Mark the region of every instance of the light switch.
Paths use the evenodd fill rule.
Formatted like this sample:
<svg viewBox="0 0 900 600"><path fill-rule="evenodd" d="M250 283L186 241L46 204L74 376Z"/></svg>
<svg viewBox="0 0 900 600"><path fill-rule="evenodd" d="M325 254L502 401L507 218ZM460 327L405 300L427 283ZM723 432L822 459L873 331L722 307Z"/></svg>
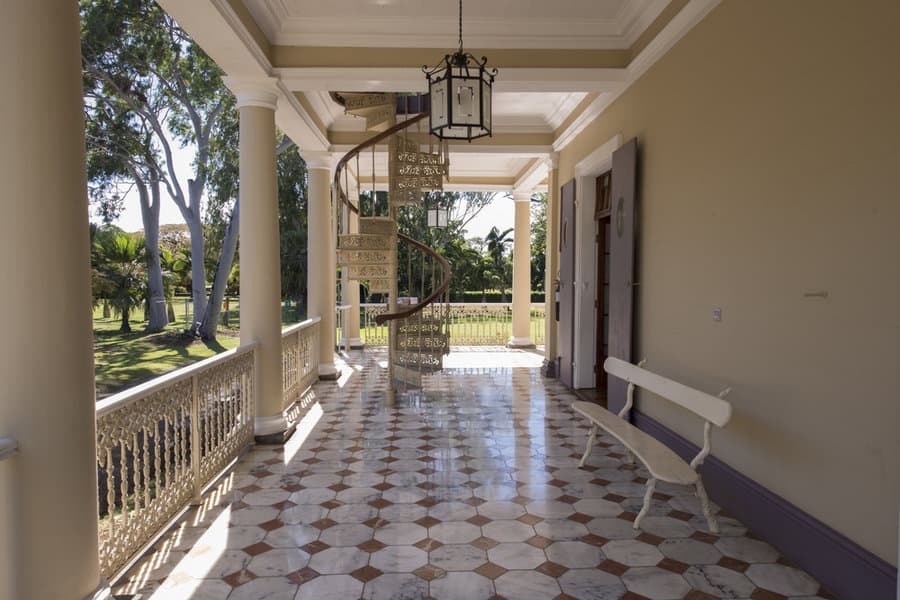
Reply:
<svg viewBox="0 0 900 600"><path fill-rule="evenodd" d="M722 311L721 307L715 306L717 307L713 307L712 316L713 314L713 321L716 322L720 322L722 319Z"/></svg>

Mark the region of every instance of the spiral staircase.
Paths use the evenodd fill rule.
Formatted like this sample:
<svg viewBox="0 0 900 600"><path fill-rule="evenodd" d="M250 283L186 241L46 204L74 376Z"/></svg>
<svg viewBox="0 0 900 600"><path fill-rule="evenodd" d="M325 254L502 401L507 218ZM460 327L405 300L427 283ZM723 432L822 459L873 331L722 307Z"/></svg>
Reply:
<svg viewBox="0 0 900 600"><path fill-rule="evenodd" d="M385 311L376 318L377 325L387 325L390 380L394 391L421 388L423 375L440 371L443 365L443 357L449 353L449 286L451 274L450 264L431 247L398 231L397 217L407 207L422 202L423 192L441 189L448 170L446 146L424 152L417 136L410 136L410 129L428 116L427 97L401 96L385 93L332 93L332 98L350 114L365 118L367 130L375 134L342 157L335 170L334 189L338 200L349 210L359 215L359 233L339 231L337 263L353 285L365 281L370 294L382 294L386 299ZM372 214L361 214L362 198L351 199L348 191L351 165L356 161L355 177L359 177L359 157L366 150L373 152L378 144L387 144L389 186L387 206L380 209L387 214L375 214L378 202L369 202ZM400 269L406 269L405 289L400 289ZM406 259L401 266L401 255Z"/></svg>

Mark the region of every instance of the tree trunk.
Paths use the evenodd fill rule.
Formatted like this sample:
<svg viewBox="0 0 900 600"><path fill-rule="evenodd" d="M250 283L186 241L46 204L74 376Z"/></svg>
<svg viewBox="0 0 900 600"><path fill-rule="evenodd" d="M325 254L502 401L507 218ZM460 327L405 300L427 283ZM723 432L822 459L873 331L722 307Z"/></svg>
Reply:
<svg viewBox="0 0 900 600"><path fill-rule="evenodd" d="M239 197L235 204L223 241L223 245L219 261L217 266L213 285L208 303L199 330L200 337L204 340L215 340L219 316L221 309L238 242L239 220Z"/></svg>
<svg viewBox="0 0 900 600"><path fill-rule="evenodd" d="M111 317L111 313L108 301L104 299L102 309L102 314L104 319L108 319Z"/></svg>
<svg viewBox="0 0 900 600"><path fill-rule="evenodd" d="M148 322L147 332L159 332L169 323L166 312L165 297L159 251L159 221L160 199L160 185L158 180L151 181L149 187L138 178L138 186L143 225L147 267L148 287L146 314Z"/></svg>
<svg viewBox="0 0 900 600"><path fill-rule="evenodd" d="M173 302L169 301L167 304L167 315L169 323L174 323L176 319Z"/></svg>
<svg viewBox="0 0 900 600"><path fill-rule="evenodd" d="M190 233L191 254L191 289L193 305L193 314L189 331L193 334L197 334L205 315L207 303L205 284L206 273L204 243L202 225L199 214L185 218Z"/></svg>
<svg viewBox="0 0 900 600"><path fill-rule="evenodd" d="M121 312L121 320L120 333L131 333L132 330L130 325L129 318L129 314L130 310L129 307L123 307L123 309Z"/></svg>
<svg viewBox="0 0 900 600"><path fill-rule="evenodd" d="M229 322L230 303L230 299L226 296L224 300L224 313L222 321L224 327L229 327L230 323Z"/></svg>

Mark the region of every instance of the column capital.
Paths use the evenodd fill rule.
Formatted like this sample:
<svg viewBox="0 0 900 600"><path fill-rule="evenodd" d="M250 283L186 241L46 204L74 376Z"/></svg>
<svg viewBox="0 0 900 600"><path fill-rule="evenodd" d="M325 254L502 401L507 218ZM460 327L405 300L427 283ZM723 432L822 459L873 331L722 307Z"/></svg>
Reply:
<svg viewBox="0 0 900 600"><path fill-rule="evenodd" d="M559 164L559 152L550 152L545 159L545 161L550 169L554 169L558 168Z"/></svg>
<svg viewBox="0 0 900 600"><path fill-rule="evenodd" d="M301 155L306 164L308 170L316 169L333 170L335 162L335 157L333 153L326 151L302 151Z"/></svg>
<svg viewBox="0 0 900 600"><path fill-rule="evenodd" d="M515 189L511 193L512 197L515 202L530 202L532 197L534 193L533 190Z"/></svg>
<svg viewBox="0 0 900 600"><path fill-rule="evenodd" d="M253 78L231 77L224 77L223 81L236 97L238 108L249 106L267 108L274 111L277 107L278 93L278 79L273 77Z"/></svg>

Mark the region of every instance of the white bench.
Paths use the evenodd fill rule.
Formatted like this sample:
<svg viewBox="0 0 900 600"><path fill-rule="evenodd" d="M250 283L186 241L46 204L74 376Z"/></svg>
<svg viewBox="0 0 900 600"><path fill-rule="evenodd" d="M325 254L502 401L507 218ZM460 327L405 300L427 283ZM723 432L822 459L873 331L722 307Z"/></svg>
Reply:
<svg viewBox="0 0 900 600"><path fill-rule="evenodd" d="M657 480L678 484L695 486L697 495L711 532L718 533L718 524L711 512L708 498L697 470L709 453L711 446L711 424L724 427L731 417L731 405L723 399L731 389L723 390L718 397L690 388L641 368L644 360L637 366L622 360L610 357L604 363L604 368L607 373L628 382L626 404L617 416L596 404L580 401L572 403L573 409L590 420L592 425L585 452L579 465L583 467L591 452L598 432L601 427L625 446L629 453L628 460L635 456L644 464L650 473L642 507L632 526L637 529L648 511ZM686 462L673 451L655 438L627 422L627 416L632 407L635 386L642 388L695 413L704 420L704 445L690 463Z"/></svg>

